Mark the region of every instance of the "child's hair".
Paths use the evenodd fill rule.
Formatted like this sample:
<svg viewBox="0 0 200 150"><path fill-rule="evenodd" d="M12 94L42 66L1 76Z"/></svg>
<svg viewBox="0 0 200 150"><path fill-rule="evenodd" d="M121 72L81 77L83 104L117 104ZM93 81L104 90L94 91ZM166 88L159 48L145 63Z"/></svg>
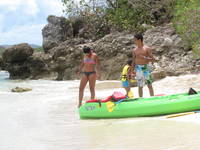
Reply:
<svg viewBox="0 0 200 150"><path fill-rule="evenodd" d="M91 48L89 47L84 46L83 48L83 52L86 53L90 53L91 52Z"/></svg>
<svg viewBox="0 0 200 150"><path fill-rule="evenodd" d="M132 59L129 59L127 62L128 65L132 65Z"/></svg>

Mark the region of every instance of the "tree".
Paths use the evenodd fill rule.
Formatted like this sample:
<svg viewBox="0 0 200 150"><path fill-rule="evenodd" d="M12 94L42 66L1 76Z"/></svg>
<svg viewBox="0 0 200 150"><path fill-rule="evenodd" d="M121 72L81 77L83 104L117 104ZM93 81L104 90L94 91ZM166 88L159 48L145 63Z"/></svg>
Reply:
<svg viewBox="0 0 200 150"><path fill-rule="evenodd" d="M82 0L78 3L76 3L72 0L62 0L63 4L66 6L66 10L67 16L73 16L75 15L82 16L89 22L93 19L92 23L95 23L94 22L93 18L97 18L95 22L99 20L100 21L99 25L103 20L103 23L107 25L106 26L118 31L124 30L142 32L146 30L145 24L150 25L155 25L164 23L170 20L171 18L169 11L170 13L170 7L171 3L175 0L164 0L160 1L154 0ZM90 15L94 16L88 18L85 16L92 16Z"/></svg>
<svg viewBox="0 0 200 150"><path fill-rule="evenodd" d="M66 9L64 11L69 19L71 20L74 27L76 28L75 31L77 33L83 37L87 39L91 39L94 40L98 39L102 37L110 32L108 23L105 16L106 1L104 0L81 0L78 2L73 1L75 0L62 0L63 4L64 5ZM79 28L80 26L81 28L81 29ZM81 32L81 33L79 32L80 30ZM77 28L78 26L78 30Z"/></svg>
<svg viewBox="0 0 200 150"><path fill-rule="evenodd" d="M106 5L106 0L80 0L79 2L72 0L62 0L63 6L65 6L65 8L64 12L66 12L67 16L76 16L81 14L87 10L88 11L92 11L93 13L99 10L96 10L100 7L105 7Z"/></svg>

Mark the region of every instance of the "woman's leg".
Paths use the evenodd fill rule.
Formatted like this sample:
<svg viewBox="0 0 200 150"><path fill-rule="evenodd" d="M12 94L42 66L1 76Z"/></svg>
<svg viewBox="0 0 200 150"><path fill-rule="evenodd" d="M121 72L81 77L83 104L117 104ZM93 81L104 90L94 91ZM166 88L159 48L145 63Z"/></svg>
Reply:
<svg viewBox="0 0 200 150"><path fill-rule="evenodd" d="M83 95L85 87L88 81L88 77L85 75L83 75L81 81L80 80L79 93L79 103L78 107L80 107L82 105L82 101L83 97L84 93Z"/></svg>
<svg viewBox="0 0 200 150"><path fill-rule="evenodd" d="M89 75L89 84L91 95L91 99L94 99L95 97L95 91L96 77L96 73L92 73L94 74Z"/></svg>

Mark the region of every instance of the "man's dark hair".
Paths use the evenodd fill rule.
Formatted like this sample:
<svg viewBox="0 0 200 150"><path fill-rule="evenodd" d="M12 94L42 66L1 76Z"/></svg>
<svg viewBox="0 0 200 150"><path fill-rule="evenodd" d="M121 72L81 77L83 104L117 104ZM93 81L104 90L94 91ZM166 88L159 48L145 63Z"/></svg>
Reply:
<svg viewBox="0 0 200 150"><path fill-rule="evenodd" d="M139 40L143 41L143 36L140 32L139 34L135 34L134 37L135 38Z"/></svg>
<svg viewBox="0 0 200 150"><path fill-rule="evenodd" d="M83 47L83 52L86 53L90 53L91 52L91 48L89 47Z"/></svg>
<svg viewBox="0 0 200 150"><path fill-rule="evenodd" d="M127 62L128 65L132 65L132 59L129 59Z"/></svg>

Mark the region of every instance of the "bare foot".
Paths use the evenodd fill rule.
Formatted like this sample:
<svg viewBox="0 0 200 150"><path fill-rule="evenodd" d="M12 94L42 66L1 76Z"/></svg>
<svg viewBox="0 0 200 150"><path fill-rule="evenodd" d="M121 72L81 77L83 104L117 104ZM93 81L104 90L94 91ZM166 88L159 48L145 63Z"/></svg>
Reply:
<svg viewBox="0 0 200 150"><path fill-rule="evenodd" d="M78 108L80 108L82 104L80 104L79 103Z"/></svg>

